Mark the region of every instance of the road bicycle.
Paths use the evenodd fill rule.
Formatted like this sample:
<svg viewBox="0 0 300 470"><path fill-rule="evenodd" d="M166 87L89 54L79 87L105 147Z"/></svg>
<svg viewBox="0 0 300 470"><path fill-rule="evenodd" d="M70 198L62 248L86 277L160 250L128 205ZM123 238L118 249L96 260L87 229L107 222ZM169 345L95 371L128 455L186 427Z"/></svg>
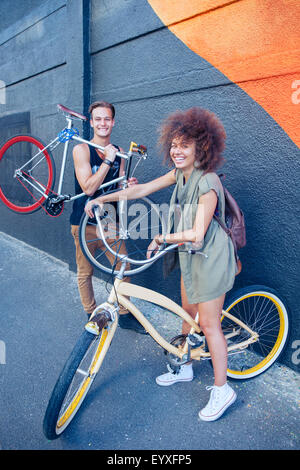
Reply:
<svg viewBox="0 0 300 470"><path fill-rule="evenodd" d="M103 152L104 148L80 137L79 132L73 125L74 120L87 121L85 116L58 103L58 110L64 114L67 123L66 127L59 132L57 136L46 145L42 141L31 135L18 135L10 138L0 149L0 198L7 208L19 214L30 214L42 208L49 216L56 217L61 215L65 204L83 196L83 193L76 195L62 193L66 163L69 154L70 142L85 143ZM134 202L119 201L117 213L114 218L115 224L115 239L125 243L128 255L139 259L144 251L146 246L156 233L165 233L166 225L166 220L159 207L149 198L144 197ZM100 186L99 191L104 192L109 191L110 186L117 184L123 189L128 186L128 179L132 177L141 161L147 159L147 147L131 142L128 153L117 152L118 157L125 160L125 172L123 176L119 176ZM92 264L108 273L110 266L106 249L90 256ZM56 176L55 162L52 153L56 148L63 144L63 151L57 189L54 191ZM86 246L91 245L91 240L87 232L91 232L92 221L84 221L81 233L81 245ZM143 236L134 237L133 232L137 230L142 225ZM112 219L109 210L107 220Z"/></svg>
<svg viewBox="0 0 300 470"><path fill-rule="evenodd" d="M98 207L95 211L95 219L99 233L108 250L121 263L121 267L117 272L107 300L97 307L85 327L62 371L53 390L44 416L43 429L45 436L49 439L56 439L63 433L79 409L95 378L101 367L117 328L119 305L123 306L131 312L157 344L161 346L168 360L169 366L173 370L190 361L210 359L210 355L205 338L197 322L179 305L167 297L153 290L125 281L124 276L129 273L127 269L128 263L143 269L150 266L168 252L177 248L179 244L161 245L159 251L150 259L137 260L120 253L107 243L100 212ZM274 290L264 286L254 285L243 288L231 293L225 302L221 317L221 323L228 347L228 377L232 379L250 379L266 371L278 359L286 344L289 328L289 315L281 296ZM153 303L185 320L191 327L189 335L177 335L169 341L162 336L134 303L133 298ZM191 244L185 244L188 251L195 256L206 256L203 252L195 250Z"/></svg>

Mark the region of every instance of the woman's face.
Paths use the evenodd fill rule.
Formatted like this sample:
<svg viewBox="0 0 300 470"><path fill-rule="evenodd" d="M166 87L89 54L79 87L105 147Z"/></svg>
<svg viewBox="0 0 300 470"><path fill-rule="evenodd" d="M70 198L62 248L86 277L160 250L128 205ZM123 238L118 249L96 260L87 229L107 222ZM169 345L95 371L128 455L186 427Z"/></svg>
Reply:
<svg viewBox="0 0 300 470"><path fill-rule="evenodd" d="M194 140L186 140L182 137L177 137L172 140L170 151L170 156L177 169L181 169L187 171L193 170L194 166L196 151L196 144Z"/></svg>

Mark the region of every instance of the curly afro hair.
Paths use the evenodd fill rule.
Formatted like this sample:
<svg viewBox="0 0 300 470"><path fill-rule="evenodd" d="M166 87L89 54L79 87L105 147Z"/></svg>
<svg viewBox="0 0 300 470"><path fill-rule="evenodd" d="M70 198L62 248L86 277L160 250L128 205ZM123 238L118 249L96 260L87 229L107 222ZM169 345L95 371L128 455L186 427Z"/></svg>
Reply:
<svg viewBox="0 0 300 470"><path fill-rule="evenodd" d="M187 142L193 140L196 144L196 152L195 167L200 169L207 173L216 170L224 161L222 154L225 148L226 133L222 123L214 113L199 107L195 107L182 111L176 111L167 117L163 122L159 130L159 139L158 143L160 146L164 155L164 162L171 165L172 161L170 157L170 152L171 144L174 138L179 138Z"/></svg>

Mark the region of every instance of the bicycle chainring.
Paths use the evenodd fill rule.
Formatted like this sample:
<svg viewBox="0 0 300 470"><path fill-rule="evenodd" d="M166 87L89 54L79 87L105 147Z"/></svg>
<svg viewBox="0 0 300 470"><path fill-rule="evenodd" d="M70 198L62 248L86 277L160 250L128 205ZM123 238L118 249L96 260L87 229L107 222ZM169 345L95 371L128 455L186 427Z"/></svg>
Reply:
<svg viewBox="0 0 300 470"><path fill-rule="evenodd" d="M187 362L187 355L185 355L181 358L172 353L171 353L164 349L164 353L167 357L167 359L171 367L174 371L178 370L179 367ZM182 334L172 338L170 341L170 344L176 347L180 347L181 346L185 343L187 335Z"/></svg>
<svg viewBox="0 0 300 470"><path fill-rule="evenodd" d="M64 206L64 202L57 196L53 194L48 196L45 202L45 209L49 215L54 217L59 216L63 212Z"/></svg>

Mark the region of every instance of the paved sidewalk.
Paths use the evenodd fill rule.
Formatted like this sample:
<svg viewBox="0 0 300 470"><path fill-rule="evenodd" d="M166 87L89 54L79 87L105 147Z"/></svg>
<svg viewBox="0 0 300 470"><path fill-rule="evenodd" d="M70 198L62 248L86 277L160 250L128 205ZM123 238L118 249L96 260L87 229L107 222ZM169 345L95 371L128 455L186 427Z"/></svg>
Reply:
<svg viewBox="0 0 300 470"><path fill-rule="evenodd" d="M294 371L277 363L264 374L250 381L230 381L238 395L236 403L215 423L201 422L197 416L199 409L206 404L208 397L206 386L213 384L212 370L207 361L195 364L195 379L188 384L177 384L171 387L158 387L155 383L155 376L164 371L165 361L161 348L149 337L129 331L118 329L101 371L77 416L61 438L55 441L47 441L42 432L42 421L51 390L74 344L81 332L85 321L77 289L76 277L64 263L5 234L0 231L0 304L1 308L0 335L0 449L44 450L59 449L147 449L152 450L177 449L299 449L299 394L300 376ZM138 302L142 310L168 339L180 331L180 320L151 304ZM96 297L99 303L107 298L106 283L95 278Z"/></svg>

